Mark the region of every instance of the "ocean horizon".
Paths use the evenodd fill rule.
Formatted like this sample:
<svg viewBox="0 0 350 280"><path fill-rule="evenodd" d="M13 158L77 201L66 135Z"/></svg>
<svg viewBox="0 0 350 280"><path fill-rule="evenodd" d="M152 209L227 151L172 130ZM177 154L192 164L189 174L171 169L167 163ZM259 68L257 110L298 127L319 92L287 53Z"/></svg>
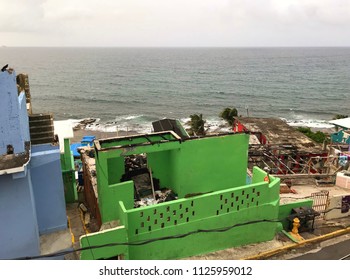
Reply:
<svg viewBox="0 0 350 280"><path fill-rule="evenodd" d="M55 120L70 119L76 121L88 118L94 118L98 121L87 128L107 131L124 130L135 130L139 132L151 132L151 121L166 118L175 118L185 123L191 114L202 114L211 128L217 128L225 123L219 118L219 113L226 107L236 107L239 115L254 117L272 117L284 119L288 123L295 126L307 126L317 128L332 127L327 123L337 114L349 114L350 80L350 47L288 47L208 48L204 47L196 48L179 47L175 48L143 48L83 47L1 47L0 52L0 62L14 68L17 74L28 73L32 99L33 113L52 112Z"/></svg>

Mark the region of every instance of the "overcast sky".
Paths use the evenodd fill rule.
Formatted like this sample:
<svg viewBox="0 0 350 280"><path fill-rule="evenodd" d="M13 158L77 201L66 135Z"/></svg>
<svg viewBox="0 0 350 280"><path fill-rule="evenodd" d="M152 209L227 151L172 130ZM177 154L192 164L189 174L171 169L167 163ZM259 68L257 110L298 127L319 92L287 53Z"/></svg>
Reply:
<svg viewBox="0 0 350 280"><path fill-rule="evenodd" d="M350 0L45 0L0 0L0 45L13 46L132 46L140 47L147 46L224 46L350 46Z"/></svg>

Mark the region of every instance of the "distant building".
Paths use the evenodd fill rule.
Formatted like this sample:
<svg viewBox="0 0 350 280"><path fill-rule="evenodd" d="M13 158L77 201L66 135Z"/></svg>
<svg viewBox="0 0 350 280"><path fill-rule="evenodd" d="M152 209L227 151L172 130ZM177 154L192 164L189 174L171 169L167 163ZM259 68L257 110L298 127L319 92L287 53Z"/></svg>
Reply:
<svg viewBox="0 0 350 280"><path fill-rule="evenodd" d="M345 118L339 119L329 121L329 123L330 123L342 129L350 129L350 117Z"/></svg>
<svg viewBox="0 0 350 280"><path fill-rule="evenodd" d="M331 139L332 143L334 143L345 144L350 145L350 117L346 118L345 118L334 120L328 122L332 124L337 128L337 132L336 132L331 135Z"/></svg>

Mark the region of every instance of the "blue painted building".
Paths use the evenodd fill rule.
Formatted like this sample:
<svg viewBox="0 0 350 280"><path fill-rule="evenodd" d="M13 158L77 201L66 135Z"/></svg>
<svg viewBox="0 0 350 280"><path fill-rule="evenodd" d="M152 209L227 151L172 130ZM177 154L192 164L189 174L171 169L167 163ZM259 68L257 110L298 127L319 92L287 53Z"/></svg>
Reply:
<svg viewBox="0 0 350 280"><path fill-rule="evenodd" d="M348 117L346 118L338 119L330 121L328 122L335 126L337 130L337 132L331 134L331 139L332 143L346 144L350 145L350 117Z"/></svg>
<svg viewBox="0 0 350 280"><path fill-rule="evenodd" d="M67 228L67 219L65 205L63 180L62 175L60 159L60 151L59 146L48 144L41 144L37 145L32 145L30 166L31 172L31 176L35 201L39 231L40 234L44 234Z"/></svg>
<svg viewBox="0 0 350 280"><path fill-rule="evenodd" d="M15 72L9 69L9 71L0 72L0 192L0 259L9 259L27 256L40 255L40 235L49 233L67 228L67 220L64 197L64 191L62 175L60 164L60 152L58 144L53 142L37 144L31 143L31 130L28 117L25 91L18 93Z"/></svg>

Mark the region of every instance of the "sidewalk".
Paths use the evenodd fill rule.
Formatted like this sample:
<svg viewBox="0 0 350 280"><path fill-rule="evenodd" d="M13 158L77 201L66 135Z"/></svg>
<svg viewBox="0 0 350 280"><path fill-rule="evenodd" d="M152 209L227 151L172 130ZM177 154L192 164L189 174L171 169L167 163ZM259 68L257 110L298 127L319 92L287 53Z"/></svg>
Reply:
<svg viewBox="0 0 350 280"><path fill-rule="evenodd" d="M305 239L299 243L294 242L283 233L278 233L273 240L266 242L251 244L235 248L228 249L188 258L192 260L211 260L248 259L252 260L257 259L288 259L293 257L293 255L302 253L313 248L318 248L324 245L326 241L331 243L337 240L341 241L350 238L350 218L349 213L341 214L339 209L329 211L325 216L328 220L321 218L315 219L314 232L303 232L299 234ZM350 195L350 189L343 188L336 186L319 186L310 183L308 184L293 185L294 193L290 193L280 194L281 199L279 204L283 204L305 199L310 199L312 194L324 191L329 191L329 202L337 198ZM325 209L330 209L330 204L325 205ZM337 214L328 214L338 210ZM339 216L339 218L331 218Z"/></svg>

